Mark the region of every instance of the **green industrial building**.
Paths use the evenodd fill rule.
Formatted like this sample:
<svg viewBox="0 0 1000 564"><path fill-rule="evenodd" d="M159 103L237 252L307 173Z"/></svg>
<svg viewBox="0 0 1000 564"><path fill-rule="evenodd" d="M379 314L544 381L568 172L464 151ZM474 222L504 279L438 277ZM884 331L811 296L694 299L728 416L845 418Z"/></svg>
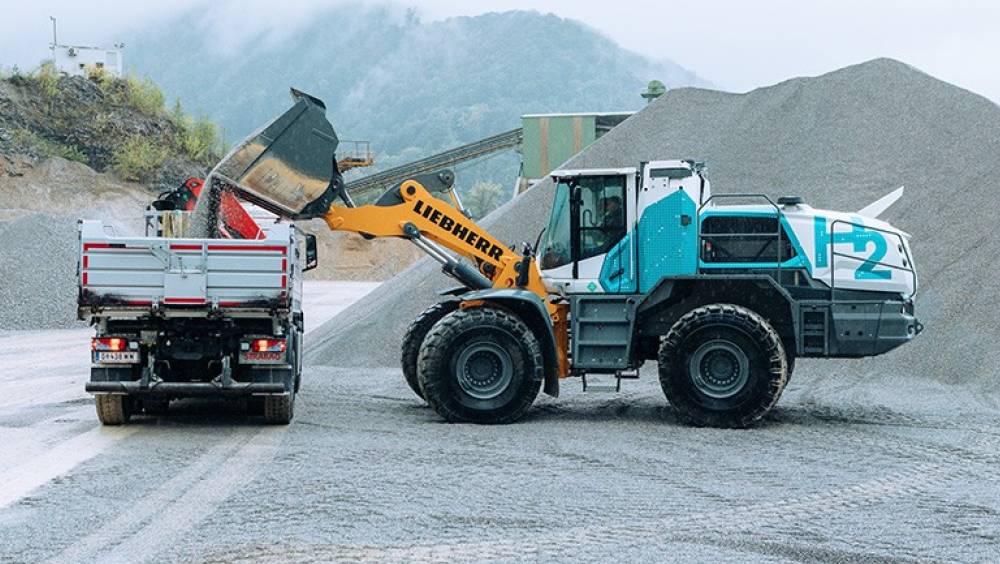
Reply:
<svg viewBox="0 0 1000 564"><path fill-rule="evenodd" d="M529 184L534 181L543 178L605 133L631 116L635 112L616 112L594 113L579 113L529 114L521 116L523 136L521 145L522 167L521 177Z"/></svg>

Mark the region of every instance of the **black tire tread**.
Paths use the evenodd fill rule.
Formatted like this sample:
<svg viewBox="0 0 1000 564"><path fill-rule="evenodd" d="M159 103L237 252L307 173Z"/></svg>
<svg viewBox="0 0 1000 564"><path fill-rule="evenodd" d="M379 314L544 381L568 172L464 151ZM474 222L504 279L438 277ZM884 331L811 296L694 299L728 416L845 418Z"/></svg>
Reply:
<svg viewBox="0 0 1000 564"><path fill-rule="evenodd" d="M95 396L95 404L99 421L104 425L109 426L123 425L129 421L131 414L129 398L123 395L101 394Z"/></svg>
<svg viewBox="0 0 1000 564"><path fill-rule="evenodd" d="M544 371L544 362L541 345L529 327L513 314L493 307L476 307L452 312L441 319L425 337L418 361L418 374L425 399L432 408L448 422L471 422L483 424L508 424L520 419L532 405L540 390ZM527 375L529 382L520 396L501 413L470 417L456 409L448 399L448 387L427 378L430 367L446 364L449 344L468 330L481 325L500 326L513 334L525 347L532 372Z"/></svg>
<svg viewBox="0 0 1000 564"><path fill-rule="evenodd" d="M790 375L789 364L780 336L764 318L751 310L739 305L720 303L695 308L680 318L668 332L661 343L658 356L660 385L667 399L677 411L682 420L693 425L726 428L746 428L758 422L778 401ZM722 323L738 327L746 332L763 347L770 364L767 371L772 375L766 394L761 394L756 404L743 413L715 412L707 411L692 403L682 391L671 369L684 336L698 327L710 323Z"/></svg>
<svg viewBox="0 0 1000 564"><path fill-rule="evenodd" d="M448 314L458 309L460 303L456 301L444 301L432 305L415 318L408 328L403 338L401 348L401 365L404 377L411 390L420 398L424 400L424 395L420 385L417 371L421 346L427 334L439 320Z"/></svg>
<svg viewBox="0 0 1000 564"><path fill-rule="evenodd" d="M294 414L294 393L279 395L270 395L264 397L264 415L265 421L269 424L274 424L287 425L292 421Z"/></svg>

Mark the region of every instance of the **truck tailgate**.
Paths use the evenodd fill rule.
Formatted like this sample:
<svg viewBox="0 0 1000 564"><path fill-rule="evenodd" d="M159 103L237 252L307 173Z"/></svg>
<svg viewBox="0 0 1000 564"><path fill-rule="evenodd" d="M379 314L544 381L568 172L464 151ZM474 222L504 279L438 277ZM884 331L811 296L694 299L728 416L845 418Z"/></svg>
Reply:
<svg viewBox="0 0 1000 564"><path fill-rule="evenodd" d="M80 242L79 281L81 306L115 305L144 306L160 305L173 306L259 307L263 305L286 303L289 298L292 257L294 253L288 225L277 225L270 229L265 239L253 240L161 238L153 237L120 237L108 235L103 222L83 220L80 224Z"/></svg>

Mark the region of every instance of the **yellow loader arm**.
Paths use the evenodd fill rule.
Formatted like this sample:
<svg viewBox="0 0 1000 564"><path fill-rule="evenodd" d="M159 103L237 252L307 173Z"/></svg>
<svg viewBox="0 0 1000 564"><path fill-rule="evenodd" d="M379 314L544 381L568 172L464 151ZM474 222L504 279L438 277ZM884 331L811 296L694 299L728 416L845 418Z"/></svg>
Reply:
<svg viewBox="0 0 1000 564"><path fill-rule="evenodd" d="M408 179L385 194L377 204L355 207L332 205L322 218L332 230L357 232L368 237L400 237L408 239L441 263L445 272L454 277L472 290L488 288L520 288L538 295L546 305L556 338L560 377L569 376L568 343L568 305L553 303L532 257L519 255L504 245L451 203L433 196L418 179ZM458 262L441 251L440 246L472 260L479 265L478 271L472 271L466 263ZM475 307L483 304L473 301L463 301L462 307ZM450 185L448 189L452 202L459 201Z"/></svg>
<svg viewBox="0 0 1000 564"><path fill-rule="evenodd" d="M518 254L483 229L461 209L460 201L453 187L454 175L447 170L408 179L388 189L375 203L356 206L347 193L334 156L338 141L332 126L325 116L325 105L319 100L293 89L294 106L236 147L211 171L209 182L219 182L234 189L247 199L283 217L294 219L322 218L332 230L356 232L366 237L397 237L408 239L441 264L444 271L470 290L501 289L523 289L538 296L548 311L557 343L560 377L569 374L567 305L552 301L531 253ZM483 304L474 300L464 300L461 307L476 307ZM475 266L451 255L449 251L470 260ZM448 200L435 196L432 191L446 195Z"/></svg>

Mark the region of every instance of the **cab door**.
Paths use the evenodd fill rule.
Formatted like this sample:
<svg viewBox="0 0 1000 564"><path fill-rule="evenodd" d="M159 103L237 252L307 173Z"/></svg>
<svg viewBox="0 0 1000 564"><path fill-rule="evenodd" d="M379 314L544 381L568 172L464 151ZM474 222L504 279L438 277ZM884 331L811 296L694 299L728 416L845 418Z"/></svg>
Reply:
<svg viewBox="0 0 1000 564"><path fill-rule="evenodd" d="M635 268L635 243L631 235L635 221L636 176L633 168L613 171L584 171L557 177L556 193L544 243L540 251L539 263L543 276L555 290L573 294L626 293L634 292Z"/></svg>

